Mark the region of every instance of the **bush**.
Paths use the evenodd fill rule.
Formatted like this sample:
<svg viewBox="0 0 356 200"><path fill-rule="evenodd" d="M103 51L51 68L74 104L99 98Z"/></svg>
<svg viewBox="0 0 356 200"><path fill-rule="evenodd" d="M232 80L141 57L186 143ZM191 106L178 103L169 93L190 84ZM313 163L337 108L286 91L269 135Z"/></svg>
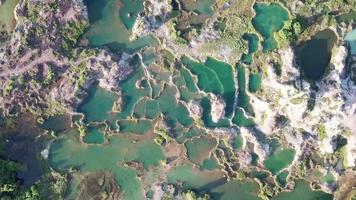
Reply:
<svg viewBox="0 0 356 200"><path fill-rule="evenodd" d="M325 125L321 123L320 123L316 125L316 129L319 140L324 140L327 136Z"/></svg>

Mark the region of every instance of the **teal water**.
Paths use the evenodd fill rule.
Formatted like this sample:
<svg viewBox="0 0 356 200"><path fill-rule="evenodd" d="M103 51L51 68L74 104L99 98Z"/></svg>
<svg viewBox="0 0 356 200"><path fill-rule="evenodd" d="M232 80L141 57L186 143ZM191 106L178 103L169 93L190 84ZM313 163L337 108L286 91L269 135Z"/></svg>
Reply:
<svg viewBox="0 0 356 200"><path fill-rule="evenodd" d="M337 37L333 31L329 29L324 30L319 32L313 36L311 40L307 41L305 45L301 48L300 52L301 68L305 77L312 80L320 80L325 73L330 61L332 53L332 49L337 39Z"/></svg>
<svg viewBox="0 0 356 200"><path fill-rule="evenodd" d="M88 127L87 133L86 134L83 138L83 141L88 144L103 144L105 140L105 137L102 130L98 127Z"/></svg>
<svg viewBox="0 0 356 200"><path fill-rule="evenodd" d="M212 70L203 64L195 61L185 56L181 59L182 64L184 64L193 74L197 75L198 79L198 87L202 90L206 92L211 92L215 94L219 95L223 94L223 85L219 79L218 75Z"/></svg>
<svg viewBox="0 0 356 200"><path fill-rule="evenodd" d="M192 73L198 77L198 82L197 82L199 89L200 89L206 92L210 92L216 95L221 95L226 103L225 112L225 117L231 117L233 110L233 106L235 98L235 84L234 75L232 67L228 64L209 57L204 64L194 61L187 57L183 57L181 60L182 64L186 66ZM189 82L190 86L192 83L190 80Z"/></svg>
<svg viewBox="0 0 356 200"><path fill-rule="evenodd" d="M236 199L247 200L261 200L258 196L259 192L259 187L257 183L252 181L246 181L240 182L242 181L231 180L225 184L220 186L213 189L209 192L213 199L222 200L232 200Z"/></svg>
<svg viewBox="0 0 356 200"><path fill-rule="evenodd" d="M118 124L120 128L120 132L124 133L143 134L147 133L151 130L153 129L153 125L152 121L148 120L120 120L118 123Z"/></svg>
<svg viewBox="0 0 356 200"><path fill-rule="evenodd" d="M251 127L255 125L255 123L253 119L246 116L242 108L236 108L234 117L232 118L232 122L238 126L243 127Z"/></svg>
<svg viewBox="0 0 356 200"><path fill-rule="evenodd" d="M273 173L271 174L276 174L282 170L283 169L289 166L292 162L294 158L295 154L295 150L293 149L278 149L271 154L264 162L265 167Z"/></svg>
<svg viewBox="0 0 356 200"><path fill-rule="evenodd" d="M219 169L221 167L218 162L215 158L208 158L204 160L200 168L200 170L212 170Z"/></svg>
<svg viewBox="0 0 356 200"><path fill-rule="evenodd" d="M200 137L198 138L194 138L185 142L185 146L187 150L187 153L188 157L192 163L198 164L202 164L203 161L209 156L211 151L217 146L217 142L215 138L209 137Z"/></svg>
<svg viewBox="0 0 356 200"><path fill-rule="evenodd" d="M278 177L276 177L279 184L283 187L285 187L287 182L287 178L289 174L289 171L285 170L281 172L276 176Z"/></svg>
<svg viewBox="0 0 356 200"><path fill-rule="evenodd" d="M253 54L258 50L259 46L259 39L257 35L255 34L245 33L242 38L248 42L248 53L243 55L241 59L243 63L248 65L252 64L253 58Z"/></svg>
<svg viewBox="0 0 356 200"><path fill-rule="evenodd" d="M214 200L232 200L236 199L251 200L259 200L258 193L259 195L259 187L257 183L249 180L243 181L235 181L237 180L226 181L223 174L219 171L213 170L207 170L201 171L189 165L179 166L175 167L167 174L169 183L175 183L179 181L183 183L183 190L193 189L195 191L205 193L207 192Z"/></svg>
<svg viewBox="0 0 356 200"><path fill-rule="evenodd" d="M199 90L196 84L196 82L193 78L191 73L186 68L182 66L179 70L180 71L175 71L175 73L173 76L173 80L177 87L178 87L180 95L180 98L184 101L188 102L191 100L199 97L199 93L198 95Z"/></svg>
<svg viewBox="0 0 356 200"><path fill-rule="evenodd" d="M153 140L147 140L134 142L121 136L112 136L108 138L110 144L101 146L95 145L91 145L87 146L79 144L78 139L74 136L78 134L67 134L58 139L51 145L49 159L51 166L55 169L61 171L65 171L71 168L76 168L83 172L107 171L112 172L115 176L115 181L119 184L122 196L120 198L127 200L137 199L138 200L144 199L142 185L134 168L126 167L122 164L130 161L136 161L142 163L145 169L148 169L149 167L158 165L161 161L165 159L164 155L160 146L156 144Z"/></svg>
<svg viewBox="0 0 356 200"><path fill-rule="evenodd" d="M169 171L167 175L168 181L170 183L183 182L182 189L183 190L193 189L197 191L206 191L216 187L223 184L227 182L226 181L222 172L218 170L218 171L213 170L215 171L206 170L202 171L197 168L193 167L192 163L187 165L174 167L171 171Z"/></svg>
<svg viewBox="0 0 356 200"><path fill-rule="evenodd" d="M257 15L253 18L252 23L255 29L262 35L264 39L263 44L263 50L266 51L272 50L278 47L278 44L274 37L274 33L277 32L283 28L284 24L289 18L289 14L287 10L277 3L272 3L268 4L262 3L257 3L254 5L254 9Z"/></svg>
<svg viewBox="0 0 356 200"><path fill-rule="evenodd" d="M180 1L182 3L182 7L184 10L193 11L199 14L205 15L209 15L210 16L214 14L213 5L215 2L215 0L184 0Z"/></svg>
<svg viewBox="0 0 356 200"><path fill-rule="evenodd" d="M354 30L348 33L345 37L345 41L347 41L349 45L351 51L350 52L351 54L356 55L356 29L354 29Z"/></svg>
<svg viewBox="0 0 356 200"><path fill-rule="evenodd" d="M85 114L85 121L88 122L102 122L108 120L114 125L116 120L113 116L111 112L115 101L117 101L118 97L115 93L112 92L102 88L97 85L95 85L90 88L88 97L87 97L83 103L79 106L78 111Z"/></svg>
<svg viewBox="0 0 356 200"><path fill-rule="evenodd" d="M47 119L46 119L44 123L39 126L42 128L48 130L52 130L56 132L60 132L65 130L69 128L70 128L71 124L71 117L66 115L57 115L55 116L51 116Z"/></svg>
<svg viewBox="0 0 356 200"><path fill-rule="evenodd" d="M121 90L123 96L122 97L122 102L123 100L121 111L119 114L120 119L126 119L132 116L135 108L135 106L139 101L142 98L146 96L147 98L152 93L152 89L150 85L146 84L147 80L142 67L139 63L137 68L136 70L130 77L123 81L119 83L119 86Z"/></svg>
<svg viewBox="0 0 356 200"><path fill-rule="evenodd" d="M159 104L160 111L165 115L165 118L168 123L171 127L175 127L178 122L182 125L187 127L193 124L193 120L190 116L188 109L182 104L178 103L178 102L175 96L176 96L177 92L178 92L176 88L172 86L166 85L165 89L162 91L161 95L157 100Z"/></svg>
<svg viewBox="0 0 356 200"><path fill-rule="evenodd" d="M283 192L281 193L277 196L271 199L274 200L300 200L301 198L304 200L331 200L333 199L333 195L320 191L312 191L309 185L306 181L303 181L299 180L298 182L297 180L294 190L291 192Z"/></svg>
<svg viewBox="0 0 356 200"><path fill-rule="evenodd" d="M226 118L222 118L218 120L220 121L215 122L212 120L211 107L211 103L209 98L207 97L203 97L201 100L200 104L203 110L202 116L202 120L203 120L205 126L210 128L221 127L229 127L230 125L230 121Z"/></svg>
<svg viewBox="0 0 356 200"><path fill-rule="evenodd" d="M355 10L351 10L349 13L345 13L336 17L336 18L339 23L344 22L349 22L354 21L355 23L356 19L356 12Z"/></svg>
<svg viewBox="0 0 356 200"><path fill-rule="evenodd" d="M235 98L235 86L234 75L232 67L228 64L210 57L208 57L205 63L206 66L210 69L214 71L222 85L223 89L223 91L222 95L224 99L226 104L225 111L225 117L229 117L233 114L233 110Z"/></svg>
<svg viewBox="0 0 356 200"><path fill-rule="evenodd" d="M143 10L143 0L86 0L85 3L88 9L88 13L90 22L90 27L84 36L89 42L91 46L99 46L106 45L113 49L124 49L125 51L132 52L147 46L158 45L158 40L150 35L131 41L129 38L132 32L131 30L139 12Z"/></svg>
<svg viewBox="0 0 356 200"><path fill-rule="evenodd" d="M181 144L185 142L187 139L192 138L198 136L204 135L207 133L204 130L196 128L194 125L193 127L192 127L187 131L179 131L176 137L176 141Z"/></svg>
<svg viewBox="0 0 356 200"><path fill-rule="evenodd" d="M253 108L250 102L250 99L246 91L247 87L246 74L246 70L244 66L240 64L237 65L238 92L238 97L237 106L241 107L242 108L248 113L252 115L254 114Z"/></svg>
<svg viewBox="0 0 356 200"><path fill-rule="evenodd" d="M254 93L258 91L261 87L262 81L262 74L260 73L250 73L249 78L249 92Z"/></svg>

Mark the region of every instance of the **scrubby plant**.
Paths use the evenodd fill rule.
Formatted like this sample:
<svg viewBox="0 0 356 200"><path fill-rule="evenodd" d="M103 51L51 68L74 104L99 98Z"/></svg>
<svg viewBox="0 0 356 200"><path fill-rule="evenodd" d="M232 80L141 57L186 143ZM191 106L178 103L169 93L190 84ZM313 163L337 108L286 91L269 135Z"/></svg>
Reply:
<svg viewBox="0 0 356 200"><path fill-rule="evenodd" d="M320 140L324 140L327 136L325 125L323 123L319 123L316 125L316 129L319 141Z"/></svg>

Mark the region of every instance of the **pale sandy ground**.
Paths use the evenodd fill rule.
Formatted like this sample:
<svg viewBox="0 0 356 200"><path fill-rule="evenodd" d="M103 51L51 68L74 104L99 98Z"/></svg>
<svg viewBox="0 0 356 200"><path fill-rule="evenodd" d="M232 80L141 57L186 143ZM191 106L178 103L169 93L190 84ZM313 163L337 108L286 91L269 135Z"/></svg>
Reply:
<svg viewBox="0 0 356 200"><path fill-rule="evenodd" d="M299 72L296 68L293 59L293 51L289 48L281 50L283 69L282 77L278 78L274 72L272 66L268 66L267 77L264 77L262 84L266 92L273 96L269 96L270 102L266 102L266 100L251 96L252 103L256 113L256 120L263 131L269 135L274 133L275 115L280 114L286 115L290 120L290 126L295 130L301 128L316 135L316 131L315 124L322 123L326 126L327 138L320 142L318 142L320 151L325 154L333 152L333 148L331 142L332 137L338 134L343 134L343 130L346 128L351 130L352 134L345 136L348 138L347 151L347 165L354 166L354 162L356 158L356 86L351 84L350 81L341 79L344 68L345 59L347 54L346 48L342 46L338 48L335 52L331 62L335 67L324 80L332 80L337 83L331 84L326 81L320 82L318 85L320 89L316 94L316 102L315 109L311 112L304 114L307 108L307 100L309 96L309 84L306 82L302 82L302 88L299 83L294 86L291 84L286 84L285 81L297 79ZM286 134L288 142L292 144L297 152L297 157L302 153L300 151L302 139ZM290 102L294 98L302 98L303 102L296 104ZM346 102L342 97L346 96Z"/></svg>

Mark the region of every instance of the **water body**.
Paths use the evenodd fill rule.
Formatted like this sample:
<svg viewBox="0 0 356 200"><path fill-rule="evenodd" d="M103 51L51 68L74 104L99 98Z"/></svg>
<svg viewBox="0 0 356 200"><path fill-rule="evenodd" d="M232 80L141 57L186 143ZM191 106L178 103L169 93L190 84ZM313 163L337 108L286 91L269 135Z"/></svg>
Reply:
<svg viewBox="0 0 356 200"><path fill-rule="evenodd" d="M257 3L254 5L254 9L257 15L253 18L252 23L255 29L263 36L264 40L262 45L264 51L267 51L275 49L278 47L278 44L274 37L274 33L277 32L283 28L284 24L289 18L289 14L287 10L277 3L272 3L268 4L262 3Z"/></svg>
<svg viewBox="0 0 356 200"><path fill-rule="evenodd" d="M178 103L176 96L177 92L178 92L176 88L172 86L166 85L165 89L163 90L161 95L158 99L159 107L161 112L165 115L165 119L171 127L175 127L178 121L181 125L187 127L193 124L193 119L189 116L189 112L187 108L182 104Z"/></svg>
<svg viewBox="0 0 356 200"><path fill-rule="evenodd" d="M287 178L289 174L288 170L285 170L283 171L277 175L277 180L279 184L283 187L285 187L287 182Z"/></svg>
<svg viewBox="0 0 356 200"><path fill-rule="evenodd" d="M152 93L152 89L147 80L142 66L138 66L138 68L132 73L130 77L120 83L120 87L122 94L122 106L121 111L119 114L120 119L126 119L132 116L135 108L135 106L139 101L140 99L144 97L148 97Z"/></svg>
<svg viewBox="0 0 356 200"><path fill-rule="evenodd" d="M105 137L102 131L99 127L88 127L87 133L86 134L83 138L83 141L88 144L103 144L105 140Z"/></svg>
<svg viewBox="0 0 356 200"><path fill-rule="evenodd" d="M319 32L313 36L311 40L307 41L305 45L301 49L299 55L301 63L301 68L305 77L312 80L320 80L325 73L331 59L332 53L332 49L337 39L337 37L333 31L329 29L324 30Z"/></svg>
<svg viewBox="0 0 356 200"><path fill-rule="evenodd" d="M243 109L238 107L239 108L236 108L234 117L232 118L232 122L238 126L243 127L251 127L255 125L255 123L253 119L246 116L244 111Z"/></svg>
<svg viewBox="0 0 356 200"><path fill-rule="evenodd" d="M193 78L191 73L187 69L182 66L183 67L178 70L180 71L175 71L175 75L174 73L173 78L175 84L178 88L179 89L180 97L183 101L189 102L190 100L198 98L200 96L199 94L199 90L196 84L196 82Z"/></svg>
<svg viewBox="0 0 356 200"><path fill-rule="evenodd" d="M274 200L301 200L299 199L308 200L331 200L333 199L333 195L320 191L312 191L309 185L306 181L299 180L298 182L297 180L294 190L291 192L283 192L281 193L277 196L271 199Z"/></svg>
<svg viewBox="0 0 356 200"><path fill-rule="evenodd" d="M258 50L259 46L259 39L257 35L252 33L253 34L247 33L245 33L242 38L248 42L248 53L243 55L241 59L244 64L250 65L252 63L253 59L253 54Z"/></svg>
<svg viewBox="0 0 356 200"><path fill-rule="evenodd" d="M258 91L261 87L262 79L262 74L260 73L250 73L249 78L249 92L254 93Z"/></svg>
<svg viewBox="0 0 356 200"><path fill-rule="evenodd" d="M71 116L67 115L59 115L55 116L51 116L47 119L46 119L44 123L39 126L42 128L48 130L52 130L56 132L61 132L66 130L70 128L71 124Z"/></svg>
<svg viewBox="0 0 356 200"><path fill-rule="evenodd" d="M217 146L217 142L215 138L209 137L200 137L198 138L194 138L185 142L185 146L187 150L188 157L190 160L192 162L196 164L202 164L203 161L209 156L211 151Z"/></svg>
<svg viewBox="0 0 356 200"><path fill-rule="evenodd" d="M235 86L233 69L232 68L229 64L222 62L210 57L209 56L205 63L207 67L215 72L223 87L223 93L222 95L224 99L226 104L225 111L225 117L229 117L233 114L233 110L235 98Z"/></svg>
<svg viewBox="0 0 356 200"><path fill-rule="evenodd" d="M118 123L120 128L120 132L127 133L139 134L143 134L147 133L153 128L153 124L152 121L148 120L143 120L120 120Z"/></svg>
<svg viewBox="0 0 356 200"><path fill-rule="evenodd" d="M180 0L182 7L184 10L193 11L199 14L208 15L210 16L214 14L213 5L215 2L215 0Z"/></svg>
<svg viewBox="0 0 356 200"><path fill-rule="evenodd" d="M200 105L202 108L203 109L202 118L203 121L205 126L210 128L221 127L229 127L230 125L230 121L226 118L222 118L215 122L212 119L212 115L211 113L212 109L210 99L207 97L203 97L201 100Z"/></svg>
<svg viewBox="0 0 356 200"><path fill-rule="evenodd" d="M219 169L221 167L218 162L215 158L208 158L204 160L200 168L200 170L212 170Z"/></svg>
<svg viewBox="0 0 356 200"><path fill-rule="evenodd" d="M257 183L253 181L248 180L244 181L238 181L234 180L228 181L224 178L223 172L216 170L207 170L201 171L189 165L183 166L178 166L172 169L168 174L168 183L174 183L178 181L183 181L183 190L193 189L199 193L208 193L213 199L220 200L230 200L234 199L253 200L259 200L258 193L259 195L259 187Z"/></svg>
<svg viewBox="0 0 356 200"><path fill-rule="evenodd" d="M97 85L95 85L90 88L88 97L87 97L83 103L79 106L78 111L81 112L85 115L85 122L102 122L108 120L113 124L114 124L117 119L114 114L113 116L112 110L114 103L114 102L118 100L118 96L114 93L105 89L102 88Z"/></svg>
<svg viewBox="0 0 356 200"><path fill-rule="evenodd" d="M238 97L237 106L241 107L242 108L248 113L252 115L254 115L253 107L252 106L250 102L250 99L246 91L247 87L246 74L246 70L244 66L240 64L237 65L237 70L238 88Z"/></svg>
<svg viewBox="0 0 356 200"><path fill-rule="evenodd" d="M336 18L339 24L340 23L345 22L349 22L353 21L356 22L356 11L354 10L352 10L348 13L347 13L337 16Z"/></svg>
<svg viewBox="0 0 356 200"><path fill-rule="evenodd" d="M130 41L130 37L134 24L139 12L143 11L143 0L86 0L85 3L88 9L89 20L91 25L84 37L89 40L90 46L99 46L106 45L113 49L118 49L130 52L140 49L146 46L157 45L159 41L151 35L143 37L133 41Z"/></svg>
<svg viewBox="0 0 356 200"><path fill-rule="evenodd" d="M175 167L167 174L168 182L173 184L174 183L178 182L178 181L183 183L182 188L183 191L191 189L193 189L198 192L205 192L212 189L222 185L226 183L226 179L224 178L224 174L219 170L213 170L215 171L207 170L202 171L197 168L193 167L192 163L187 165L181 166L177 166Z"/></svg>
<svg viewBox="0 0 356 200"><path fill-rule="evenodd" d="M215 71L209 68L205 65L202 63L197 62L185 56L181 59L182 64L184 64L192 73L198 77L198 87L202 90L206 92L210 92L217 95L220 95L224 93L223 85Z"/></svg>
<svg viewBox="0 0 356 200"><path fill-rule="evenodd" d="M347 41L350 48L350 52L352 55L356 55L356 29L354 29L354 30L348 33L345 37L345 41Z"/></svg>
<svg viewBox="0 0 356 200"><path fill-rule="evenodd" d="M92 145L83 145L78 142L77 134L67 134L62 137L58 138L51 146L50 150L49 161L53 168L60 171L65 171L71 168L76 168L83 172L110 171L115 175L115 181L119 184L122 195L122 199L130 200L135 199L139 200L144 199L142 185L140 181L137 177L137 173L134 168L126 167L123 164L130 161L135 161L143 164L144 168L147 169L152 166L158 165L160 161L165 159L164 155L160 146L156 144L153 140L133 141L118 135L109 137L109 144L104 146Z"/></svg>
<svg viewBox="0 0 356 200"><path fill-rule="evenodd" d="M252 181L244 181L242 182L240 181L233 180L219 187L215 188L210 191L210 195L215 199L220 200L231 200L235 199L248 200L261 200L258 196L259 192L259 187L257 183Z"/></svg>
<svg viewBox="0 0 356 200"><path fill-rule="evenodd" d="M294 158L295 154L295 150L293 149L284 149L280 148L275 151L265 160L264 164L266 168L272 172L272 174L277 174L283 169L289 166L292 162Z"/></svg>
<svg viewBox="0 0 356 200"><path fill-rule="evenodd" d="M5 31L9 33L15 28L16 22L14 14L14 10L19 0L5 0L5 2L4 3L0 5L0 32Z"/></svg>

